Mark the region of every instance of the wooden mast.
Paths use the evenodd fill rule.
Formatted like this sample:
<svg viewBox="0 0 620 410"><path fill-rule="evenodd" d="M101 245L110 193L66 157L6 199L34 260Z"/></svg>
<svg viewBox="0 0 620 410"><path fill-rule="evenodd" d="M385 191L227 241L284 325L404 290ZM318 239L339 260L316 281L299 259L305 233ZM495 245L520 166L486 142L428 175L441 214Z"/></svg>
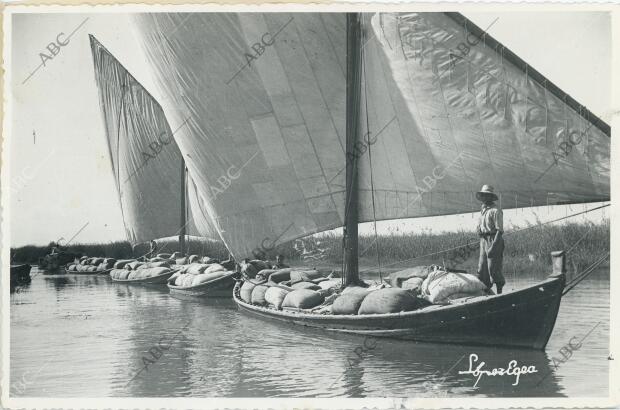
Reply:
<svg viewBox="0 0 620 410"><path fill-rule="evenodd" d="M180 251L182 255L185 255L185 248L186 222L186 203L187 181L187 171L185 162L183 157L182 159L181 181L181 226L179 236Z"/></svg>
<svg viewBox="0 0 620 410"><path fill-rule="evenodd" d="M359 284L358 257L358 174L357 166L358 160L354 148L360 132L361 59L361 13L347 13L347 45L346 68L346 187L344 237L344 254L343 254L345 286Z"/></svg>

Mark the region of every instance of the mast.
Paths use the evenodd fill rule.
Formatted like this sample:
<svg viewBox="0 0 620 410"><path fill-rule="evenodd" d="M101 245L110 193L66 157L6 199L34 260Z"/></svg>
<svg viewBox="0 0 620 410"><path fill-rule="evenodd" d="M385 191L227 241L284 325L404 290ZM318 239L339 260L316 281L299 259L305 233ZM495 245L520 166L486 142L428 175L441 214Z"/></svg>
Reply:
<svg viewBox="0 0 620 410"><path fill-rule="evenodd" d="M361 84L361 13L347 13L347 46L346 69L346 182L344 240L344 255L343 255L345 286L359 284L358 257L358 177L357 166L358 160L354 148L360 132L360 106Z"/></svg>
<svg viewBox="0 0 620 410"><path fill-rule="evenodd" d="M185 248L186 222L186 206L187 180L187 170L184 158L182 158L181 165L182 163L181 178L181 222L180 220L181 226L179 236L180 251L182 255L185 255Z"/></svg>

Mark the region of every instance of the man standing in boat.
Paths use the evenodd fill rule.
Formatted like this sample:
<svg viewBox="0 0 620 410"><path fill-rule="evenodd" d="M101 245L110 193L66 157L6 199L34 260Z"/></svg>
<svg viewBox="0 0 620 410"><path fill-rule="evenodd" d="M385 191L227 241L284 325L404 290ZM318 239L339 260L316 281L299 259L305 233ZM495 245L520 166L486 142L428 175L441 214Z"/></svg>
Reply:
<svg viewBox="0 0 620 410"><path fill-rule="evenodd" d="M503 232L503 212L495 202L498 198L494 191L493 187L489 185L484 185L480 191L476 193L476 198L482 202L481 210L477 230L480 237L480 254L477 274L480 280L490 289L495 282L497 294L501 294L505 281L502 273L503 253L504 249Z"/></svg>

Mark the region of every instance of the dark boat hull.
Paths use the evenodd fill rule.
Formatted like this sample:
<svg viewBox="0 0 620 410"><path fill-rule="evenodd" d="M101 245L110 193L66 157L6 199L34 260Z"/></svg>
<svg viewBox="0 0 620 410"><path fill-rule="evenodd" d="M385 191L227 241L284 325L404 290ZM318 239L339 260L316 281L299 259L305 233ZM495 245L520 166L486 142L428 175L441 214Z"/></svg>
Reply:
<svg viewBox="0 0 620 410"><path fill-rule="evenodd" d="M198 285L189 287L180 287L168 283L168 287L170 290L170 294L174 296L199 297L204 298L231 298L235 283L235 280L233 279L234 273L227 276L216 279L216 280Z"/></svg>
<svg viewBox="0 0 620 410"><path fill-rule="evenodd" d="M27 264L23 264L19 265L10 265L10 286L13 287L32 282L31 281L30 273L31 269L31 265Z"/></svg>
<svg viewBox="0 0 620 410"><path fill-rule="evenodd" d="M484 296L472 298L467 301L444 306L431 306L417 311L392 314L362 315L323 315L284 311L261 307L249 304L240 299L239 294L240 283L235 287L233 296L240 310L259 317L302 326L320 328L331 331L351 333L375 337L383 337L424 342L498 346L538 349L544 349L555 324L565 283L565 275L557 275L530 287L500 295Z"/></svg>

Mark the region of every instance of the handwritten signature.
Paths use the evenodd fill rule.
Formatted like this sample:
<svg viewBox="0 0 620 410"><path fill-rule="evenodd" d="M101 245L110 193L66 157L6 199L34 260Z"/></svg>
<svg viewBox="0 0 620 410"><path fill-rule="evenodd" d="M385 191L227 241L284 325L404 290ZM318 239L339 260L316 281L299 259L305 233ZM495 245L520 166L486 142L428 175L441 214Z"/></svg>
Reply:
<svg viewBox="0 0 620 410"><path fill-rule="evenodd" d="M515 386L518 385L521 375L524 374L539 373L535 366L523 366L519 367L516 360L512 360L508 363L508 367L506 369L502 368L494 368L491 370L484 370L485 362L482 360L474 370L474 362L478 362L479 356L473 352L469 357L469 370L465 371L459 371L459 374L470 374L475 377L477 377L476 381L473 387L476 387L482 376L498 376L511 375L516 377L515 382L511 385Z"/></svg>

